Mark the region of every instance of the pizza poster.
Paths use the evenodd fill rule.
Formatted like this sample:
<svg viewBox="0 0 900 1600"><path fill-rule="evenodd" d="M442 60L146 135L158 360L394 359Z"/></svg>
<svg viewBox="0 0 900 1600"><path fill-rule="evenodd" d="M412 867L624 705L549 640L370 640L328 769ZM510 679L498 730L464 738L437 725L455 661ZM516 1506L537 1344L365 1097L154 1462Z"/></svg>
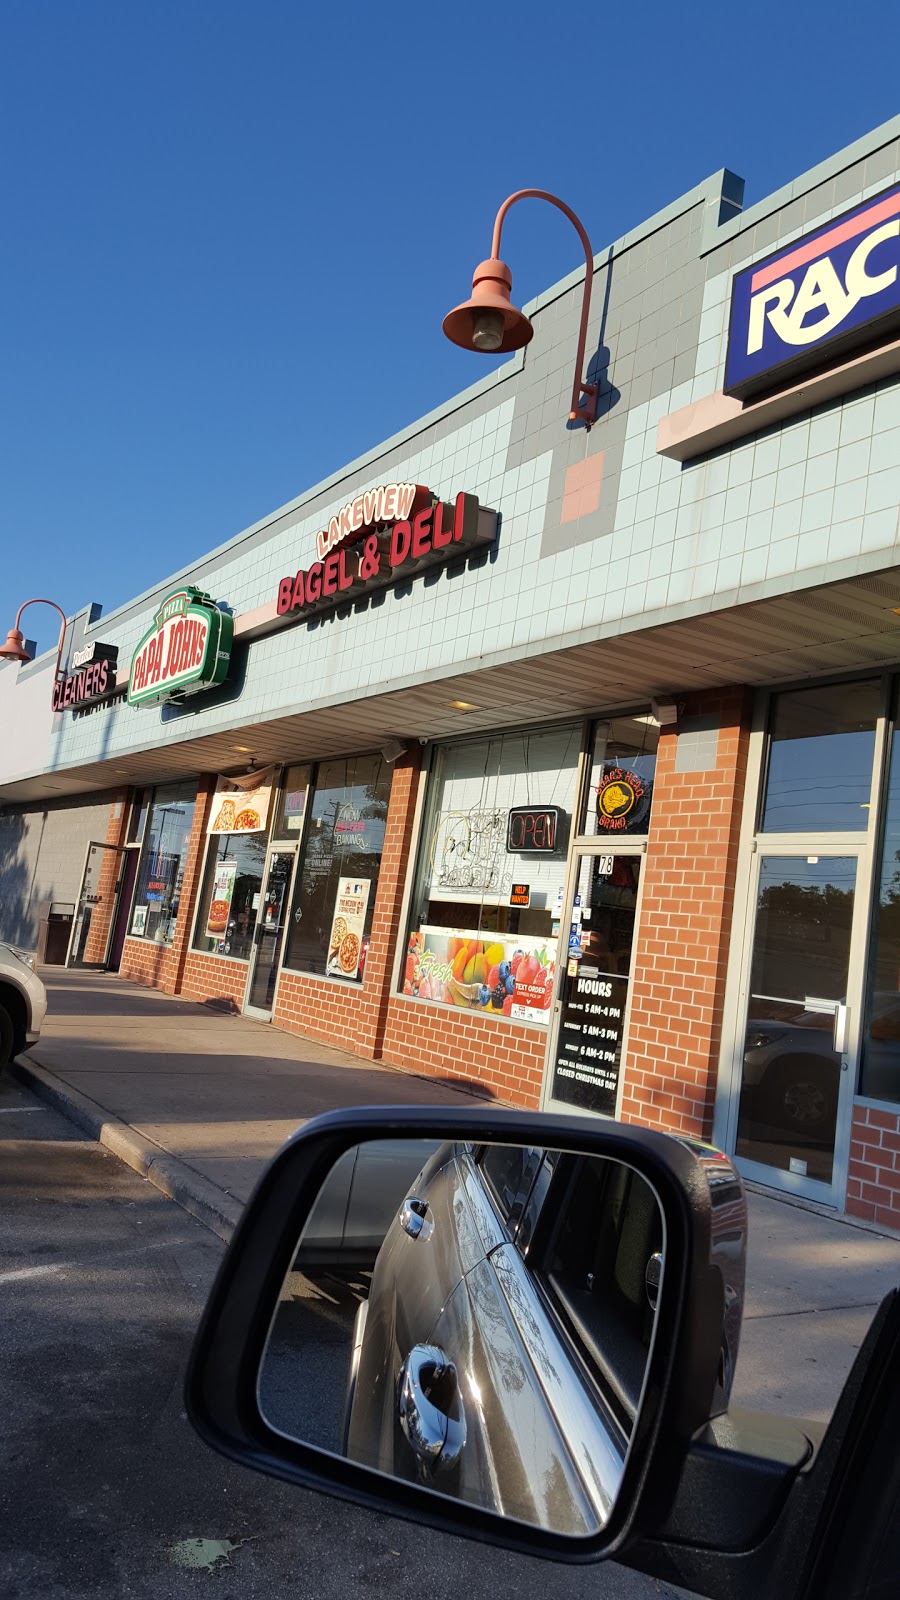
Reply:
<svg viewBox="0 0 900 1600"><path fill-rule="evenodd" d="M206 936L215 940L220 941L224 939L228 926L237 870L237 863L233 861L219 864L214 875L212 894L206 924Z"/></svg>
<svg viewBox="0 0 900 1600"><path fill-rule="evenodd" d="M261 833L266 831L275 769L269 768L237 777L218 776L207 830L209 834Z"/></svg>
<svg viewBox="0 0 900 1600"><path fill-rule="evenodd" d="M359 978L363 946L365 921L371 885L371 879L344 877L338 881L334 915L331 928L325 974L351 980Z"/></svg>

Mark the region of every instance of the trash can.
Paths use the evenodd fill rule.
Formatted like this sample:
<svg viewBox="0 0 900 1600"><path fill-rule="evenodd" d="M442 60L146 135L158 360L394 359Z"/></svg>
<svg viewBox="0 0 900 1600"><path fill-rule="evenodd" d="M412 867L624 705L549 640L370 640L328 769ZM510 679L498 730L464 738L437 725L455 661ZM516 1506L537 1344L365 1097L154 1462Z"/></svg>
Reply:
<svg viewBox="0 0 900 1600"><path fill-rule="evenodd" d="M47 901L41 903L38 944L35 963L42 965L65 965L75 908L74 903L58 903Z"/></svg>

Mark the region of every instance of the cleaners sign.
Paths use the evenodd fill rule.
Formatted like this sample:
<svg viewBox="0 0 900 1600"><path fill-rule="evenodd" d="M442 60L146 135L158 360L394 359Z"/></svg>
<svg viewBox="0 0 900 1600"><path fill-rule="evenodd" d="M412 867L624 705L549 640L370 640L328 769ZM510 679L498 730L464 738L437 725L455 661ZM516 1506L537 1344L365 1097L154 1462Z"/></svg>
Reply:
<svg viewBox="0 0 900 1600"><path fill-rule="evenodd" d="M367 591L386 586L482 544L490 544L496 536L497 513L480 506L476 496L460 493L453 504L445 504L420 485L399 484L379 487L350 502L316 538L317 561L280 581L277 593L277 614L283 618L291 614L308 617L352 599Z"/></svg>
<svg viewBox="0 0 900 1600"><path fill-rule="evenodd" d="M900 187L893 188L736 275L733 286L724 392L744 400L814 367L822 366L858 345L883 341L900 329Z"/></svg>
<svg viewBox="0 0 900 1600"><path fill-rule="evenodd" d="M142 639L132 659L128 687L129 704L155 703L177 695L197 692L220 684L227 674L233 635L233 618L217 609L210 596L189 585L169 595L160 606L151 629Z"/></svg>
<svg viewBox="0 0 900 1600"><path fill-rule="evenodd" d="M87 701L98 699L115 690L116 676L117 647L92 642L92 644L73 654L71 664L78 670L55 683L52 692L52 708L55 713L70 707L74 708Z"/></svg>

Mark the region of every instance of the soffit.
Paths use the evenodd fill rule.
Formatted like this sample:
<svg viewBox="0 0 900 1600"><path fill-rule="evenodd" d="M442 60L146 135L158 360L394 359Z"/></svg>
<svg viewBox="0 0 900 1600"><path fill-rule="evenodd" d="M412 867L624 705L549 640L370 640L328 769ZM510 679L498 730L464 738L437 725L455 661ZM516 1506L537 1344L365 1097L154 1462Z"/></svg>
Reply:
<svg viewBox="0 0 900 1600"><path fill-rule="evenodd" d="M251 757L234 746L248 746L257 765L321 758L378 747L389 738L433 740L547 720L609 712L644 705L652 694L678 694L737 683L756 686L862 668L900 665L900 621L891 608L900 605L900 568L558 650L343 703L321 707L254 726L240 725L238 703L233 728L125 756L22 780L0 787L0 801L26 801L126 784L161 782L202 771L238 771ZM447 703L453 699L472 703L476 709L462 714Z"/></svg>

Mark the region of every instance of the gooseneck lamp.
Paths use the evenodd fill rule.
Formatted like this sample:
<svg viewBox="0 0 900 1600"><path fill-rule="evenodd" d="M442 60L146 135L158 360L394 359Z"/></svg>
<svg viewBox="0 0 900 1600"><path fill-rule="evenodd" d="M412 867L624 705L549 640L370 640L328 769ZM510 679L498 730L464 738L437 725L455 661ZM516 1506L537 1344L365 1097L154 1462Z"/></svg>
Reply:
<svg viewBox="0 0 900 1600"><path fill-rule="evenodd" d="M0 649L0 659L14 660L23 663L32 659L25 647L25 640L20 628L22 613L31 604L45 604L54 608L62 618L58 646L55 673L55 683L65 677L61 664L67 624L66 614L54 601L38 598L33 598L23 603L18 610L14 626L8 633L6 643Z"/></svg>
<svg viewBox="0 0 900 1600"><path fill-rule="evenodd" d="M585 251L585 280L569 420L590 427L596 419L598 385L583 380L584 364L593 275L593 254L585 228L571 208L551 193L534 188L515 192L502 203L495 220L490 258L475 268L471 298L449 312L443 320L443 331L448 339L462 348L490 354L510 352L529 344L535 329L526 315L511 302L512 273L499 256L503 221L512 205L521 199L534 198L549 202L567 216L577 230Z"/></svg>

